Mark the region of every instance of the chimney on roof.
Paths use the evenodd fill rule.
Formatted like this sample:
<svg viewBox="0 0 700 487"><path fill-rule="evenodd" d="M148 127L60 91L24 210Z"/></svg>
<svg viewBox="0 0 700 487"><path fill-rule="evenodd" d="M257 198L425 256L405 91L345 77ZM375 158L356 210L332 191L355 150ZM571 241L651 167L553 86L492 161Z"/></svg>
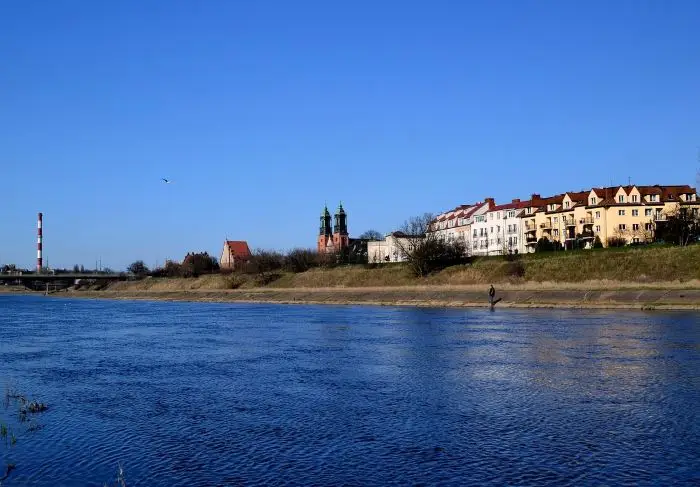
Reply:
<svg viewBox="0 0 700 487"><path fill-rule="evenodd" d="M513 200L512 198L512 203L519 203L522 201L518 198L514 198Z"/></svg>
<svg viewBox="0 0 700 487"><path fill-rule="evenodd" d="M490 198L484 198L484 203L488 204L489 208L495 206L495 202L494 198L488 197Z"/></svg>
<svg viewBox="0 0 700 487"><path fill-rule="evenodd" d="M540 200L541 198L540 194L536 194L534 193L531 195L531 199L534 200Z"/></svg>

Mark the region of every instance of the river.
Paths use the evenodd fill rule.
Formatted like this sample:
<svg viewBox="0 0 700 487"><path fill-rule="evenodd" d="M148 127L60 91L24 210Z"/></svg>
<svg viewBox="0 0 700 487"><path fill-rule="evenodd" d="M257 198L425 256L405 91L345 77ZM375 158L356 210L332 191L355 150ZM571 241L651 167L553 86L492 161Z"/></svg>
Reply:
<svg viewBox="0 0 700 487"><path fill-rule="evenodd" d="M3 460L17 465L4 485L57 486L100 486L113 480L121 464L128 486L321 485L698 485L700 481L700 315L696 313L659 313L531 310L475 310L387 307L226 304L78 300L30 296L0 296L0 382L48 404L48 411L35 416L42 429L23 432L24 423L13 425L19 433L16 445L0 444ZM5 422L14 422L12 407L3 411Z"/></svg>

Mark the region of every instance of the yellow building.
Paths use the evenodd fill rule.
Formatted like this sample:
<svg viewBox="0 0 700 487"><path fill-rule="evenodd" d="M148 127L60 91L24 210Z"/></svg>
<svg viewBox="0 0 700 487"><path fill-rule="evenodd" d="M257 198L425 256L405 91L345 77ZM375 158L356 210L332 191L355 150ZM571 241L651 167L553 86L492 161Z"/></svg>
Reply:
<svg viewBox="0 0 700 487"><path fill-rule="evenodd" d="M695 189L687 185L665 186L632 186L624 186L594 189L590 192L597 198L598 204L591 207L595 217L601 240L606 246L611 239L621 239L628 243L641 243L653 240L658 227L683 208L687 208L696 214L700 206Z"/></svg>
<svg viewBox="0 0 700 487"><path fill-rule="evenodd" d="M668 220L669 216L674 214L684 207L697 214L700 205L695 188L686 185L670 186L630 186L594 188L587 192L570 192L542 199L539 194L533 194L523 215L523 235L528 251L534 251L538 240L544 238L554 242L558 242L566 249L574 248L574 241L587 248L591 248L597 236L605 247L615 239L626 244L648 242L653 240L658 227Z"/></svg>

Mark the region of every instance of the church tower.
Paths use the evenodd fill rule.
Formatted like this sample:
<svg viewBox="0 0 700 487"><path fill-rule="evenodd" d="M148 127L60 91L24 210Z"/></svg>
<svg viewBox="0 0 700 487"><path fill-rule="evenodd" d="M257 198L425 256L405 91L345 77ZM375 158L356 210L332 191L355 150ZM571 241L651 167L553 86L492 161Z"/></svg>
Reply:
<svg viewBox="0 0 700 487"><path fill-rule="evenodd" d="M341 202L338 207L334 216L333 241L333 246L336 251L347 248L349 245L349 237L347 223L347 216Z"/></svg>
<svg viewBox="0 0 700 487"><path fill-rule="evenodd" d="M320 223L319 234L317 242L317 248L318 252L326 252L326 248L328 243L332 236L331 219L331 215L326 205L323 211L320 218Z"/></svg>

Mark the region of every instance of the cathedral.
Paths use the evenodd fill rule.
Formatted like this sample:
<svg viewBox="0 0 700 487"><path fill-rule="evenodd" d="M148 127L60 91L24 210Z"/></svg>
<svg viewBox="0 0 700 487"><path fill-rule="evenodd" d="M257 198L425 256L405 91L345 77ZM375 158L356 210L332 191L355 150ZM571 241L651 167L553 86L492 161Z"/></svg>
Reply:
<svg viewBox="0 0 700 487"><path fill-rule="evenodd" d="M347 225L347 216L341 202L338 207L334 216L334 225L332 226L331 215L326 205L320 217L320 226L317 244L317 249L319 253L332 253L339 252L349 247L350 242Z"/></svg>

